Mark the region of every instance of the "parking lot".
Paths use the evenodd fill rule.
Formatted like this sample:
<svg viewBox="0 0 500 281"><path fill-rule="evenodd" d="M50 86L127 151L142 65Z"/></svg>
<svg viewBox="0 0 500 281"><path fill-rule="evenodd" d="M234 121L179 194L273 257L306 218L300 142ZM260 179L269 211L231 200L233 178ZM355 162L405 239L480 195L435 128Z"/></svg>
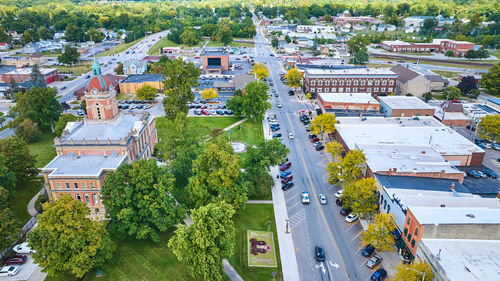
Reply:
<svg viewBox="0 0 500 281"><path fill-rule="evenodd" d="M32 274L37 267L38 269L38 265L33 263L33 259L32 258L28 253L27 258L28 258L25 264L21 265L20 266L20 271L15 276L9 277L0 277L0 280L12 281L17 280L29 280Z"/></svg>

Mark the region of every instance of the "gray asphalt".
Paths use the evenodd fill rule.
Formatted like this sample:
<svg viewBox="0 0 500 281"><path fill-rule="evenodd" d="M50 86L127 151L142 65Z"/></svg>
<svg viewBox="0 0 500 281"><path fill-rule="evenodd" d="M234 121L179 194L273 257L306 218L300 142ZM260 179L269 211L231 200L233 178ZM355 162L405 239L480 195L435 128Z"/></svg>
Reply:
<svg viewBox="0 0 500 281"><path fill-rule="evenodd" d="M297 100L296 96L288 96L289 88L280 82L279 73L283 71L276 57L270 57L271 47L259 29L256 39L255 61L266 63L270 71L270 76L280 95L278 98L272 97L273 108L270 110L271 116L275 113L281 126L281 132L285 139L285 143L290 149L289 159L292 163L292 172L295 186L285 194L288 214L294 242L301 280L367 280L372 272L365 265L366 259L361 256L360 251L362 244L359 239L362 229L359 223L349 224L344 221L345 217L339 214L340 207L335 204L334 193L340 188L327 183L327 174L325 170L328 161L325 152L317 152L308 139L308 133L298 118L298 113L302 110L313 110L313 106L309 103ZM314 245L320 245L325 249L326 261L318 264L314 258ZM303 191L309 192L311 199L311 205L302 205L300 197ZM325 194L330 202L326 205L320 205L317 199L320 193ZM291 140L286 137L290 131L294 134L295 139ZM282 102L282 108L278 109L275 104Z"/></svg>

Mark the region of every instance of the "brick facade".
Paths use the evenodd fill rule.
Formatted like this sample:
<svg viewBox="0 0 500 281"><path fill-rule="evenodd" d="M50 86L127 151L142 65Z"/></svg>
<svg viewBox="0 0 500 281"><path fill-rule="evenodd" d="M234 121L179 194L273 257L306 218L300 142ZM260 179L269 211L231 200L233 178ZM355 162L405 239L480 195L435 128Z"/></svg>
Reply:
<svg viewBox="0 0 500 281"><path fill-rule="evenodd" d="M433 116L434 114L434 109L392 109L390 117L399 117L403 116L407 117L414 116Z"/></svg>
<svg viewBox="0 0 500 281"><path fill-rule="evenodd" d="M467 52L469 50L474 48L475 44L473 43L461 41L449 40L436 39L431 43L417 43L398 41L383 41L380 43L380 47L385 50L392 52L398 52L419 53L423 52L428 53L444 53L449 50L453 51L455 56L464 56Z"/></svg>
<svg viewBox="0 0 500 281"><path fill-rule="evenodd" d="M424 229L424 226L420 224L409 208L408 207L406 214L403 231L402 237L406 245L413 255L415 255L418 247L417 245L422 237Z"/></svg>

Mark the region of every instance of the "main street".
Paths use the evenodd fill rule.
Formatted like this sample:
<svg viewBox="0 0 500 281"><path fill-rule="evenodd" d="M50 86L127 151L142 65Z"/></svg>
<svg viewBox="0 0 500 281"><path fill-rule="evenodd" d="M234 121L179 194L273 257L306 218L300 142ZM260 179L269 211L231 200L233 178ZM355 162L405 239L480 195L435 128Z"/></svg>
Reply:
<svg viewBox="0 0 500 281"><path fill-rule="evenodd" d="M329 161L325 151L317 152L308 138L308 133L298 117L299 112L313 110L313 106L306 101L299 101L296 96L288 96L289 88L280 81L278 73L284 73L280 63L275 56L269 56L272 52L271 46L264 37L260 26L255 39L255 61L265 63L269 69L274 86L280 94L278 98L273 97L271 102L273 107L268 113L271 117L275 114L280 124L285 143L290 150L289 159L292 164L292 174L294 178L294 187L285 192L285 197L289 221L292 233L300 275L296 280L367 280L372 272L365 266L366 260L359 252L363 245L360 240L362 229L358 222L349 224L345 222L345 217L339 214L340 207L336 205L334 194L340 187L331 185L327 182L328 176L325 170L326 165ZM327 261L319 263L314 260L314 248L317 244L324 248ZM300 196L303 191L309 192L312 202L308 205L302 205ZM318 193L327 195L329 203L325 205L321 205L318 200ZM288 139L289 132L294 133L295 139ZM277 108L278 101L282 104L282 108ZM269 125L265 122L265 126Z"/></svg>

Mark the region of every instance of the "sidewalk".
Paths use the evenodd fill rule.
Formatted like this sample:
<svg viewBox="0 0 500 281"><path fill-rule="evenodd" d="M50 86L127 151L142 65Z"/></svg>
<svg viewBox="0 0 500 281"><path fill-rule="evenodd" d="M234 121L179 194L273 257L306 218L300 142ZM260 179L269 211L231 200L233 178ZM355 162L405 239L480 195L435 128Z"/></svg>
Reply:
<svg viewBox="0 0 500 281"><path fill-rule="evenodd" d="M292 235L291 232L286 234L286 222L288 218L286 203L283 191L279 187L280 185L276 177L279 173L279 167L275 166L271 168L271 175L275 184L272 191L273 204L279 244L280 255L282 267L283 279L285 281L289 281L300 280L300 278ZM268 130L267 131L263 125L265 139L269 141L272 137Z"/></svg>

